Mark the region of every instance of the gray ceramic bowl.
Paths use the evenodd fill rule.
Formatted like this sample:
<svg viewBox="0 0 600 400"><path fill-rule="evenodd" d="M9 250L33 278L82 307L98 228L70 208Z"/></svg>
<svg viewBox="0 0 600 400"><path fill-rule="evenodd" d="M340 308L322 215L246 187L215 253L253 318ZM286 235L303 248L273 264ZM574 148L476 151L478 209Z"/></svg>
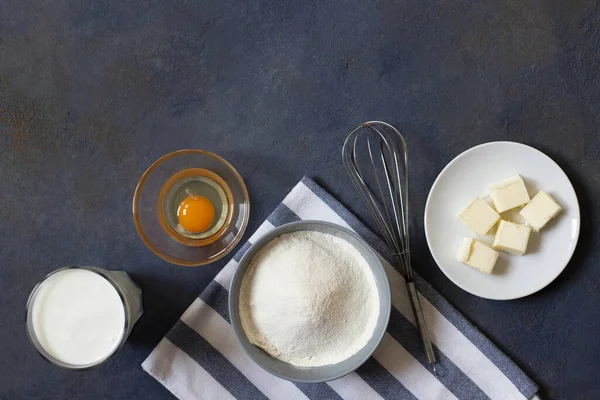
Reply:
<svg viewBox="0 0 600 400"><path fill-rule="evenodd" d="M281 226L269 232L259 239L246 253L241 260L232 281L229 294L229 313L234 331L246 353L260 366L267 371L281 378L296 382L311 383L330 381L336 379L354 371L370 357L380 342L386 330L390 314L391 302L389 283L382 264L375 253L364 240L352 232L335 224L318 221L300 221ZM380 304L380 310L373 336L361 350L351 357L337 364L315 367L298 367L274 358L259 348L250 343L243 330L239 313L239 295L241 283L246 270L254 256L263 246L279 235L292 232L306 230L322 232L339 237L347 241L357 249L367 261L373 273L379 294Z"/></svg>

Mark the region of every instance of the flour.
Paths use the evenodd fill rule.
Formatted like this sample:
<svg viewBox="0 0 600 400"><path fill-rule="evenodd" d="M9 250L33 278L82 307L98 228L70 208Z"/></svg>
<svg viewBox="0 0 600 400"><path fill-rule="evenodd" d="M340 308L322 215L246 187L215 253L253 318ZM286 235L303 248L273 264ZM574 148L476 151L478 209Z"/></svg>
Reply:
<svg viewBox="0 0 600 400"><path fill-rule="evenodd" d="M282 235L270 242L256 254L246 272L241 285L239 310L243 328L250 342L258 346L277 359L299 366L320 366L338 363L352 356L364 347L373 334L379 311L379 299L374 277L367 263L358 250L345 240L331 235L313 231L300 231Z"/></svg>

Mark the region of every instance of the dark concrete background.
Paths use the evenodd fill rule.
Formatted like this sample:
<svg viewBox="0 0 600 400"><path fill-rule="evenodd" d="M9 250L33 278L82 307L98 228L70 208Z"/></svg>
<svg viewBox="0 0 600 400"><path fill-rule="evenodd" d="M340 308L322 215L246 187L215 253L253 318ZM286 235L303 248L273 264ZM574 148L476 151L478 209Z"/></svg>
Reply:
<svg viewBox="0 0 600 400"><path fill-rule="evenodd" d="M141 362L229 257L208 267L186 268L167 264L148 251L137 236L131 217L131 199L137 180L150 163L167 152L183 148L201 148L223 155L242 173L251 195L252 211L246 238L305 173L317 180L354 211L362 210L339 160L343 138L352 127L371 118L391 122L406 134L410 150L413 250L417 270L517 362L540 384L544 397L555 399L600 399L600 273L598 269L600 212L600 6L597 1L442 1L438 0L305 2L237 1L5 0L0 3L0 263L0 399L43 399L172 398L170 394L140 368ZM516 140L536 147L553 157L571 178L580 199L583 221L580 241L572 262L557 280L541 292L521 300L502 302L479 299L457 288L438 270L427 249L421 222L429 186L446 163L471 146L491 140ZM128 271L143 289L145 312L124 348L103 368L78 374L57 369L38 357L25 337L24 308L29 291L41 277L55 268L76 263Z"/></svg>

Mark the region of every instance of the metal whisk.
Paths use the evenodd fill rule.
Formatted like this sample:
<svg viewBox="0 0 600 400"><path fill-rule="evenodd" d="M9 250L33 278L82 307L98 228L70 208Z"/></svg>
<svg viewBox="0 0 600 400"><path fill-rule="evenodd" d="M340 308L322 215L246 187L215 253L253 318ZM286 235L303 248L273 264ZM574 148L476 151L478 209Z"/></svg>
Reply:
<svg viewBox="0 0 600 400"><path fill-rule="evenodd" d="M395 260L406 282L411 301L412 307L428 361L436 374L436 359L428 333L422 309L414 283L411 264L409 240L407 147L404 138L394 127L384 122L371 121L362 124L354 129L345 140L342 153L344 164L355 186L358 190L369 212L392 252Z"/></svg>

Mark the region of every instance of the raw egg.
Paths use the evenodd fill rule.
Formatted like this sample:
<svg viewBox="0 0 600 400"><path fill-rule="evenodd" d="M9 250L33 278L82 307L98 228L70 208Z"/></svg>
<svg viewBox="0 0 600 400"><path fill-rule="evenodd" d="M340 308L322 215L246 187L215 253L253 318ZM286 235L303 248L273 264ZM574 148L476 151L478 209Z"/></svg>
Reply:
<svg viewBox="0 0 600 400"><path fill-rule="evenodd" d="M215 217L215 209L213 204L206 197L197 195L191 195L184 199L178 207L177 214L178 222L184 230L193 233L200 233L209 229L213 224Z"/></svg>

